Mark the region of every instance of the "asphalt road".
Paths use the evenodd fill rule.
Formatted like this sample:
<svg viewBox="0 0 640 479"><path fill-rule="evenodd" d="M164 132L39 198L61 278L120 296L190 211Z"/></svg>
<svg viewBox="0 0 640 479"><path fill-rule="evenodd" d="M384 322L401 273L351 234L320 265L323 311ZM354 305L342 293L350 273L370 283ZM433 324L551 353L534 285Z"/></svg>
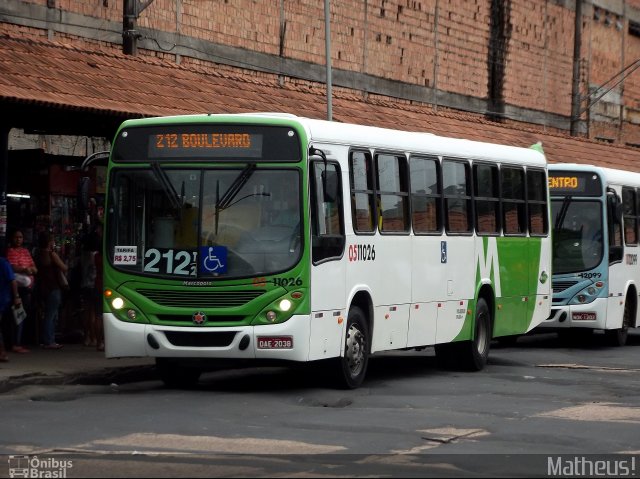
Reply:
<svg viewBox="0 0 640 479"><path fill-rule="evenodd" d="M439 369L433 351L388 353L373 357L364 387L351 391L333 389L315 368L254 368L206 373L195 390L166 390L156 378L125 384L48 386L26 386L0 395L0 454L26 456L41 471L51 471L68 460L72 467L65 467L65 477L252 477L313 476L432 477L546 476L554 471L576 476L576 467L593 467L597 458L608 468L609 476L626 471L640 476L640 332L633 331L625 348L605 347L599 335L579 346L563 344L552 334L522 338L513 348L493 345L488 366L478 374ZM6 468L0 467L0 476L9 477L9 461Z"/></svg>

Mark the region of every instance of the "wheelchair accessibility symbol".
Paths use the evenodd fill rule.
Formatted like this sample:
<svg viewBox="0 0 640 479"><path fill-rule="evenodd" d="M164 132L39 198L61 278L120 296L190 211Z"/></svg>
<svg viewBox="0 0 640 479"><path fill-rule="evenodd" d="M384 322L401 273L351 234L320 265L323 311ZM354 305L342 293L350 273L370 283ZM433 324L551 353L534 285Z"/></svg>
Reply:
<svg viewBox="0 0 640 479"><path fill-rule="evenodd" d="M227 271L227 248L222 246L202 246L199 251L199 267L201 273L214 275L225 274Z"/></svg>

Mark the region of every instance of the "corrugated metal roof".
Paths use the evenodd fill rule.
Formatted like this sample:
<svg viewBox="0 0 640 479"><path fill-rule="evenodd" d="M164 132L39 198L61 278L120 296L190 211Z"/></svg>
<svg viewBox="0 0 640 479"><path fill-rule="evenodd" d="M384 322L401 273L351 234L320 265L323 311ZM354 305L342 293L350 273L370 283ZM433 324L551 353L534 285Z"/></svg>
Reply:
<svg viewBox="0 0 640 479"><path fill-rule="evenodd" d="M311 86L293 81L279 82L277 78L259 74L254 76L199 66L182 66L159 58L143 56L133 57L108 51L92 50L42 40L1 36L0 41L0 97L6 101L129 116L157 116L194 113L234 113L258 111L288 112L312 118L326 118L325 90L323 85ZM336 121L373 125L390 128L430 132L440 135L526 147L541 140L549 161L586 163L640 172L640 151L627 147L539 131L530 128L499 124L474 115L459 113L434 112L431 106L386 100L374 95L366 99L356 93L335 88L333 102L333 116Z"/></svg>

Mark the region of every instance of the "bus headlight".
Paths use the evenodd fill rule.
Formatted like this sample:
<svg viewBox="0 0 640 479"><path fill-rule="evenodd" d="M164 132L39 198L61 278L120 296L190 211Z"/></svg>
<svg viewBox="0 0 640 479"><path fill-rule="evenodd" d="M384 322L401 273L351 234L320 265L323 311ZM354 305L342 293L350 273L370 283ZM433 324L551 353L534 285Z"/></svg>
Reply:
<svg viewBox="0 0 640 479"><path fill-rule="evenodd" d="M592 285L586 287L573 297L569 304L578 304L580 305L584 304L588 304L594 301L599 295L601 291L601 287L605 285L601 282L599 282Z"/></svg>
<svg viewBox="0 0 640 479"><path fill-rule="evenodd" d="M292 302L291 301L287 299L284 299L280 301L279 305L280 309L284 312L286 312L290 310L292 306Z"/></svg>
<svg viewBox="0 0 640 479"><path fill-rule="evenodd" d="M304 292L298 290L282 296L276 299L261 311L256 317L256 322L253 324L280 323L286 321L292 317L303 303L305 299Z"/></svg>
<svg viewBox="0 0 640 479"><path fill-rule="evenodd" d="M122 298L118 297L117 297L112 300L112 306L115 310L119 310L123 308L124 306L124 302Z"/></svg>

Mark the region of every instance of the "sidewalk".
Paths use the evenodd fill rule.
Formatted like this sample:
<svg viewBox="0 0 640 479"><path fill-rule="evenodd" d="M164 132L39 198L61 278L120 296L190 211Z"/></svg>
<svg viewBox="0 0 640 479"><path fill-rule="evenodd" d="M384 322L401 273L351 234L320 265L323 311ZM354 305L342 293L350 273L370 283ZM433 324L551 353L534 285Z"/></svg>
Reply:
<svg viewBox="0 0 640 479"><path fill-rule="evenodd" d="M81 344L65 344L61 350L46 350L39 347L30 348L30 352L25 354L9 353L10 362L0 363L0 393L25 385L42 384L72 384L76 383L99 384L108 384L112 382L127 382L156 378L153 358L106 359L103 352L96 351L95 347L86 347Z"/></svg>

